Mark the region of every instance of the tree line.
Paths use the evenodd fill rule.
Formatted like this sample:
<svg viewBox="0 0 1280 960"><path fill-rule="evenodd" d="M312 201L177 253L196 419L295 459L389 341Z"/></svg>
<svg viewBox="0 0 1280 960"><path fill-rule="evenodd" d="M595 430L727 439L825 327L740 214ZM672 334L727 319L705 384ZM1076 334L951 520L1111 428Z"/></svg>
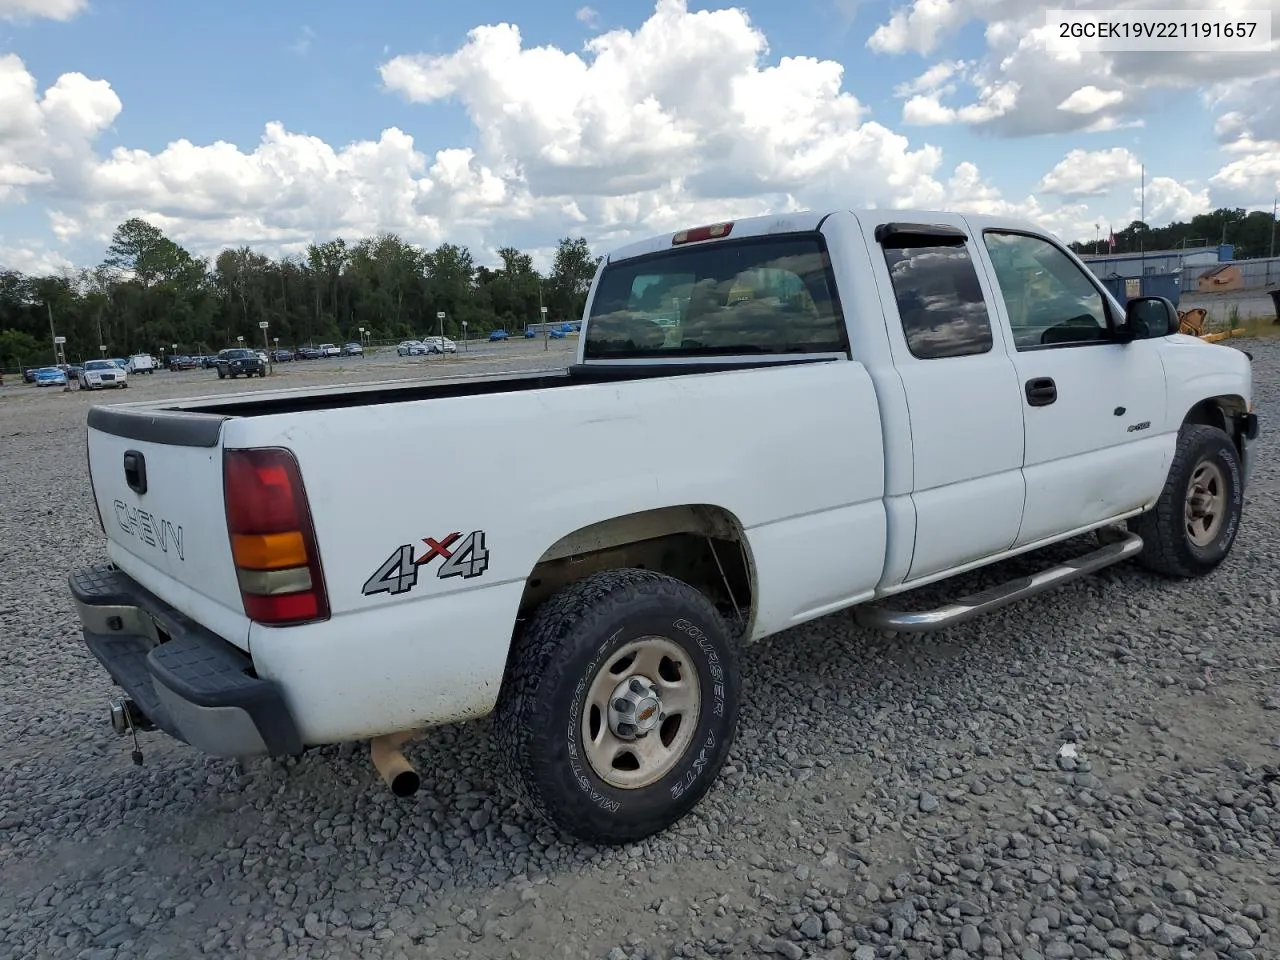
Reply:
<svg viewBox="0 0 1280 960"><path fill-rule="evenodd" d="M248 345L263 342L262 320L270 324L267 333L283 347L357 340L362 326L371 340L397 340L439 333L438 312L445 312L444 335L459 338L465 321L469 337L484 336L497 327L516 331L539 319L544 305L550 320L579 318L598 262L584 238L561 238L549 273L536 271L531 256L511 247L500 248L497 267L477 265L468 247L447 243L426 251L389 232L351 244L340 238L309 245L304 255L272 259L247 246L225 249L211 262L196 257L144 219L132 218L116 228L102 265L56 275L34 276L0 267L0 365L12 368L53 361L53 336L66 337L66 356L72 362L98 357L102 345L108 357L144 352L212 353L243 338Z"/></svg>
<svg viewBox="0 0 1280 960"><path fill-rule="evenodd" d="M1137 219L1115 233L1116 244L1113 251L1109 246L1110 226L1099 224L1099 236L1093 241L1071 243L1071 247L1078 254L1138 253L1142 251L1171 250L1187 247L1210 246L1226 243L1234 245L1233 255L1237 259L1253 259L1280 254L1280 233L1271 212L1257 211L1248 213L1242 208L1219 208L1209 213L1198 215L1187 221L1176 221L1163 227L1153 227Z"/></svg>

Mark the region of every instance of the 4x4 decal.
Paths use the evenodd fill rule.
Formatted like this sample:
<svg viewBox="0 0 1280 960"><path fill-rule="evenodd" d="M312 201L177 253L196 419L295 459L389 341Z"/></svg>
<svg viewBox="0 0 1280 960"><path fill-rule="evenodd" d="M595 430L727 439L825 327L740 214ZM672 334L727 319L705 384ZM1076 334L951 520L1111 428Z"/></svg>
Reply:
<svg viewBox="0 0 1280 960"><path fill-rule="evenodd" d="M403 544L390 555L363 585L362 594L367 595L386 593L396 595L409 591L417 584L419 572L438 557L443 559L436 573L438 579L457 577L471 579L483 575L489 566L489 552L486 546L484 530L471 531L460 543L461 532L453 532L441 538L428 537L421 540L426 547L415 557L413 544Z"/></svg>

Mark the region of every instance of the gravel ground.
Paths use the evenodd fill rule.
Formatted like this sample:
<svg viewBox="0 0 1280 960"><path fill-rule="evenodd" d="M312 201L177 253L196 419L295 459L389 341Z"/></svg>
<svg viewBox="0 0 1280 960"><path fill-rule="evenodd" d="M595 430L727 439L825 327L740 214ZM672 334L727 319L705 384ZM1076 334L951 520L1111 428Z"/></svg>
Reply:
<svg viewBox="0 0 1280 960"><path fill-rule="evenodd" d="M740 737L718 784L694 813L669 833L618 851L575 847L528 819L499 780L487 722L441 730L412 746L424 789L405 802L383 789L360 746L321 749L293 762L210 759L152 734L140 769L106 724L106 676L82 647L64 576L102 551L83 463L83 415L96 396L8 386L0 393L0 482L6 509L0 512L0 721L11 734L0 745L0 958L170 958L182 956L524 958L810 957L851 958L1267 958L1280 956L1280 783L1273 778L1280 755L1280 657L1274 640L1280 616L1280 479L1275 464L1280 342L1253 342L1263 448L1234 555L1213 577L1186 585L1159 581L1125 565L930 639L882 636L854 628L847 613L817 621L752 648L745 660L747 691ZM156 375L121 399L194 393L189 375ZM475 370L545 362L533 352L472 365ZM1027 561L963 579L962 588L996 581ZM294 370L289 383L321 382L333 372Z"/></svg>

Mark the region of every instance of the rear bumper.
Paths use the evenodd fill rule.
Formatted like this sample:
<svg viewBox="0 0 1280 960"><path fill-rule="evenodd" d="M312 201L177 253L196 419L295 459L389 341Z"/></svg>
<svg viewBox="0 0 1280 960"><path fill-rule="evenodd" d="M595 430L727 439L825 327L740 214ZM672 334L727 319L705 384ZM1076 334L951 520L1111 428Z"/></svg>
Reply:
<svg viewBox="0 0 1280 960"><path fill-rule="evenodd" d="M69 580L88 648L152 724L169 735L206 753L228 757L297 755L303 751L298 730L277 684L255 677L251 657L168 606L109 563L73 571Z"/></svg>

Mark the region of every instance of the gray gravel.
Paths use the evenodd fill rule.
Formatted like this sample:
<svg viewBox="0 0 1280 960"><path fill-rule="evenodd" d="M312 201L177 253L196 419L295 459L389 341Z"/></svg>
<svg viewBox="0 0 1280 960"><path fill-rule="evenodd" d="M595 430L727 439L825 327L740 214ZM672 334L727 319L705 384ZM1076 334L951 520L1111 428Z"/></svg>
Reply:
<svg viewBox="0 0 1280 960"><path fill-rule="evenodd" d="M8 386L0 390L0 538L0 721L10 734L0 745L0 958L171 958L180 956L526 958L808 957L853 958L1268 958L1280 955L1280 780L1280 651L1280 510L1275 462L1280 342L1253 342L1263 452L1234 556L1212 577L1190 584L1164 583L1126 565L928 640L865 633L840 614L783 634L748 653L742 734L718 785L695 812L670 833L618 851L572 846L526 816L500 781L487 722L441 730L411 747L424 787L412 801L397 801L378 783L361 746L325 748L294 762L210 760L152 734L140 769L105 723L106 678L81 645L64 581L69 568L97 557L102 549L83 465L84 411L100 397ZM139 378L127 400L233 388L186 374ZM1028 565L1026 561L963 579L962 589L994 581ZM336 376L297 369L290 384ZM514 365L506 359L471 363L470 370ZM518 349L522 365L547 359Z"/></svg>

